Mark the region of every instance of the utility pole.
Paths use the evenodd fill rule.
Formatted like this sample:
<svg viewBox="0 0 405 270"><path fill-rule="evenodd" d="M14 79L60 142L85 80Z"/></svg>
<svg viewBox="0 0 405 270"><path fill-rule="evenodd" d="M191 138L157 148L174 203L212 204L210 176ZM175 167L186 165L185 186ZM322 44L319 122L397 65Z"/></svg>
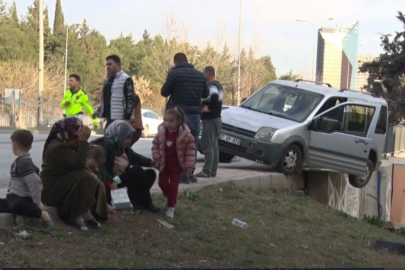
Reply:
<svg viewBox="0 0 405 270"><path fill-rule="evenodd" d="M69 29L67 26L66 37L65 54L64 61L65 61L64 65L65 63L64 80L64 94L65 94L67 86L67 67L68 51L68 33Z"/></svg>
<svg viewBox="0 0 405 270"><path fill-rule="evenodd" d="M43 124L43 101L44 79L44 30L43 9L43 0L39 0L39 74L38 83L39 101L38 112L37 121L37 125L38 127Z"/></svg>
<svg viewBox="0 0 405 270"><path fill-rule="evenodd" d="M240 91L241 93L241 56L240 58L241 52L241 28L242 24L241 20L242 4L242 0L240 0L239 7L239 24L238 43L238 76L237 95L237 105L239 106L241 102Z"/></svg>

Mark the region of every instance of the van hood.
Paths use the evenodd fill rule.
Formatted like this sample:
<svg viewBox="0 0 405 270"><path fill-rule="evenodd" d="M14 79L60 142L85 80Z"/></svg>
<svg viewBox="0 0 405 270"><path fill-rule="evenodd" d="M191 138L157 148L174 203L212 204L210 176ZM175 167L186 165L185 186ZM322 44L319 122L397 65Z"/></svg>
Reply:
<svg viewBox="0 0 405 270"><path fill-rule="evenodd" d="M271 115L266 114L251 110L241 107L231 107L222 111L221 116L223 124L234 126L240 128L254 132L257 132L260 128L265 127L280 129L294 125L297 125L297 122L290 120Z"/></svg>

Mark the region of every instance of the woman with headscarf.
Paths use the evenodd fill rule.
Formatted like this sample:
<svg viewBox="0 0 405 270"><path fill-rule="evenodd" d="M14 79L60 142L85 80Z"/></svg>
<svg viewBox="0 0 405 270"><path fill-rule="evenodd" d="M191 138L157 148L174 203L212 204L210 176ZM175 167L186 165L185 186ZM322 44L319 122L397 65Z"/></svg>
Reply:
<svg viewBox="0 0 405 270"><path fill-rule="evenodd" d="M134 152L130 146L132 142L132 137L134 133L134 130L132 126L123 120L116 120L110 124L105 131L105 136L94 141L94 142L105 150L106 155L105 170L113 177L119 176L121 182L117 187L127 187L127 192L131 203L135 209L145 209L155 213L160 211L160 209L154 205L150 194L150 190L156 179L156 172L152 169L144 169L141 167L157 167L152 160Z"/></svg>
<svg viewBox="0 0 405 270"><path fill-rule="evenodd" d="M44 146L41 177L43 182L42 202L47 205L57 207L59 211L60 218L69 224L74 226L83 231L87 231L88 227L95 228L101 228L100 224L93 216L91 212L92 210L99 218L107 220L108 216L105 188L101 181L100 182L87 166L87 154L89 146L88 140L91 132L89 127L83 125L81 121L74 117L70 117L59 121L54 124Z"/></svg>

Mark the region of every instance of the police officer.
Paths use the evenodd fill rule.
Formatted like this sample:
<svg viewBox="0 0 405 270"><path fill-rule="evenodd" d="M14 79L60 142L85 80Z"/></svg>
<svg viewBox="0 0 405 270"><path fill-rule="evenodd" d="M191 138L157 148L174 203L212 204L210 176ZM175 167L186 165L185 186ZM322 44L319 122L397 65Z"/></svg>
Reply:
<svg viewBox="0 0 405 270"><path fill-rule="evenodd" d="M76 74L71 74L69 77L69 83L70 89L67 90L61 103L62 109L65 109L65 117L75 117L81 120L83 119L83 107L85 108L89 116L93 117L93 126L96 127L99 123L95 113L92 107L89 103L87 94L80 88L80 77Z"/></svg>

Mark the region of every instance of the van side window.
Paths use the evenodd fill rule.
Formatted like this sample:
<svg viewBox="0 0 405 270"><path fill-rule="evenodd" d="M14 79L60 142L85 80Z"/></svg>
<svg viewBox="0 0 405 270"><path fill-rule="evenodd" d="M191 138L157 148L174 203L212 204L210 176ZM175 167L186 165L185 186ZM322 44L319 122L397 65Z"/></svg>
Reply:
<svg viewBox="0 0 405 270"><path fill-rule="evenodd" d="M375 111L375 107L368 107L357 105L347 105L338 107L321 116L318 126L316 130L318 131L330 133L337 132L355 135L360 136L366 136L372 120Z"/></svg>
<svg viewBox="0 0 405 270"><path fill-rule="evenodd" d="M384 134L386 133L387 125L387 107L385 106L381 106L380 115L379 113L378 121L376 127L375 133L378 134Z"/></svg>
<svg viewBox="0 0 405 270"><path fill-rule="evenodd" d="M346 98L338 97L331 97L326 101L316 114L317 115L318 115L327 110L334 107L335 106L343 102L347 101L347 99Z"/></svg>

